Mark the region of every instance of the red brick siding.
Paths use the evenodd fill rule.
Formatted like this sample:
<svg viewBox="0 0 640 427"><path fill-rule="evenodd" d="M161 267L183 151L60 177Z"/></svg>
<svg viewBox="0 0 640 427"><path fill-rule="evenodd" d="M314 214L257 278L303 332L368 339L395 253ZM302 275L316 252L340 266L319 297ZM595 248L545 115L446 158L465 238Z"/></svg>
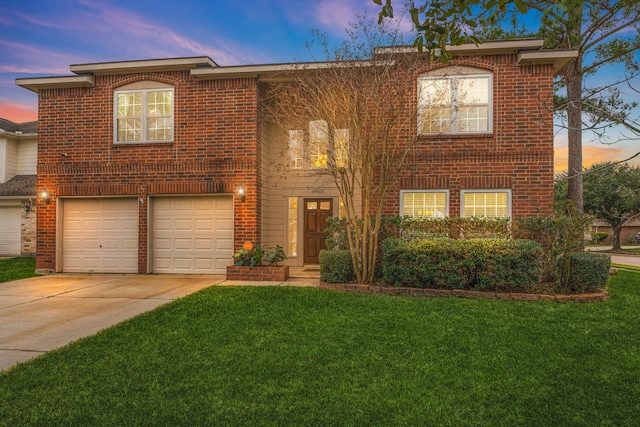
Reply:
<svg viewBox="0 0 640 427"><path fill-rule="evenodd" d="M289 266L256 266L252 267L246 266L241 266L229 265L227 268L226 280L251 281L277 281L281 282L287 280L289 277Z"/></svg>
<svg viewBox="0 0 640 427"><path fill-rule="evenodd" d="M57 197L82 196L134 195L146 201L139 208L139 273L147 273L147 196L159 194L234 194L235 246L240 247L245 240L256 241L259 231L259 183L256 171L259 166L257 111L257 83L252 78L217 81L198 81L186 71L166 72L95 77L95 86L91 88L70 88L42 90L39 95L38 192L45 188L52 194L50 204L39 202L38 223L37 269L54 271L55 265ZM174 143L113 144L113 92L122 85L143 80L159 81L173 85L175 94L174 117ZM241 202L235 191L241 184L247 190L246 202Z"/></svg>
<svg viewBox="0 0 640 427"><path fill-rule="evenodd" d="M485 135L420 135L410 165L400 172L395 183L389 193L389 201L385 207L385 214L399 215L400 189L450 189L449 216L460 216L460 192L464 189L507 188L512 190L512 216L524 217L550 214L553 200L553 119L552 111L553 95L553 69L551 65L517 66L514 55L500 56L482 56L467 58L454 58L450 64L478 67L493 74L493 132ZM430 70L427 63L424 68L409 81L414 87L413 97L417 99L417 76Z"/></svg>

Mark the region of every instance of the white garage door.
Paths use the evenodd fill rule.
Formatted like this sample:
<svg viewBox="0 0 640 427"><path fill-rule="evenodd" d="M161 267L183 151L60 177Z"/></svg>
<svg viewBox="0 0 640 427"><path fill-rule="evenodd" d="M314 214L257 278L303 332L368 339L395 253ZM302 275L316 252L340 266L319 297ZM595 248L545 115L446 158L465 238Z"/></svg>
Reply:
<svg viewBox="0 0 640 427"><path fill-rule="evenodd" d="M138 205L137 198L105 198L103 199L67 199L63 201L63 240L62 255L64 272L128 273L138 273Z"/></svg>
<svg viewBox="0 0 640 427"><path fill-rule="evenodd" d="M226 273L226 266L232 263L233 247L233 206L232 197L226 196L188 197L158 197L154 199L153 210L153 273L222 274Z"/></svg>
<svg viewBox="0 0 640 427"><path fill-rule="evenodd" d="M5 255L20 255L21 233L21 206L0 206L0 254Z"/></svg>

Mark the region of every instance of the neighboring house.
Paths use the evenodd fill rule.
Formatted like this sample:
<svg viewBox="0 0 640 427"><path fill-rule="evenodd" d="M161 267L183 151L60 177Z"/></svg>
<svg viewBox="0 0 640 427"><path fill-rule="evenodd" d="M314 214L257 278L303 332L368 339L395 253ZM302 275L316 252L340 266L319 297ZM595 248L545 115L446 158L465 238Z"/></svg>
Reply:
<svg viewBox="0 0 640 427"><path fill-rule="evenodd" d="M35 203L36 193L37 135L37 122L16 123L0 118L0 256L26 256L35 255L36 249L36 207Z"/></svg>
<svg viewBox="0 0 640 427"><path fill-rule="evenodd" d="M623 245L636 245L636 237L640 232L640 217L627 221L622 227L620 234L620 243ZM592 231L595 232L605 232L609 234L602 243L611 244L613 234L612 227L607 222L597 219L593 222Z"/></svg>
<svg viewBox="0 0 640 427"><path fill-rule="evenodd" d="M270 168L283 158L282 146L273 135L277 128L264 120L260 105L262 89L292 64L220 67L207 57L196 57L71 65L74 76L18 79L17 84L39 94L38 181L38 232L37 269L41 272L187 273L224 273L233 253L246 241L284 246L291 265L317 264L317 252L324 242L319 225L329 216L340 215L340 200L337 190L311 172L318 160L303 151L290 152L290 168L285 177ZM459 117L449 128L439 122L437 130L421 124L415 135L421 142L413 172L398 177L394 194L387 208L387 214L430 215L530 216L549 213L553 198L553 76L575 56L575 52L544 51L540 40L519 40L456 47L447 78L464 85L468 78L480 83L477 103L466 108L474 113L473 125ZM410 81L397 82L415 87L443 78L442 67L425 61L423 70ZM320 117L304 129L290 129L290 138L308 139L322 123ZM438 107L459 114L459 107L455 102ZM416 99L416 109L427 101ZM312 62L303 68L321 67Z"/></svg>

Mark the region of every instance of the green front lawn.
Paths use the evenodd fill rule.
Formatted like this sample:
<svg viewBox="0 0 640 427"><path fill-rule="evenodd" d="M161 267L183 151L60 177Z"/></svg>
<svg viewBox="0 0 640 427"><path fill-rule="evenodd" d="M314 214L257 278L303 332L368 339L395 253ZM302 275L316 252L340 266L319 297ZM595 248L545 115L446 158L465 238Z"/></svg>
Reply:
<svg viewBox="0 0 640 427"><path fill-rule="evenodd" d="M9 281L38 276L35 272L35 257L15 257L17 258L0 259L0 283Z"/></svg>
<svg viewBox="0 0 640 427"><path fill-rule="evenodd" d="M404 425L496 426L637 425L640 415L640 274L622 271L610 280L610 302L589 304L446 298L434 299L348 294L313 288L267 287L209 288L0 374L0 425L336 425L381 426Z"/></svg>

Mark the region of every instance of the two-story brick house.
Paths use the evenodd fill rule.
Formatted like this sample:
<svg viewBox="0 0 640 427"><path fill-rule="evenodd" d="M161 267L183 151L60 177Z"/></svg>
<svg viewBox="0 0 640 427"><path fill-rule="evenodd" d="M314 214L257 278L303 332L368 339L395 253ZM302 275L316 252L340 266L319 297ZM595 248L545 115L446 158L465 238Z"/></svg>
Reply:
<svg viewBox="0 0 640 427"><path fill-rule="evenodd" d="M184 273L224 273L233 252L246 241L284 245L291 265L316 264L320 238L310 219L339 214L340 202L338 191L307 171L314 166L307 153L300 152L286 178L270 172L270 168L282 155L282 147L275 142L273 125L265 120L261 110L262 89L291 64L220 67L207 57L197 57L72 65L73 76L18 79L17 84L39 94L37 270L53 272ZM425 60L424 69L410 81L397 82L415 86L416 109L429 102L429 86L447 87L451 94L449 104L438 106L443 112L437 119L424 116L415 132L422 143L415 161L434 166L398 176L395 191L386 209L388 214L433 215L531 216L549 212L553 196L553 76L575 56L574 52L543 51L539 40L522 40L458 47L447 71ZM471 81L478 92L473 105L460 106L455 92ZM292 137L307 138L323 121L316 120L306 129L291 130ZM305 69L323 66L310 62Z"/></svg>

